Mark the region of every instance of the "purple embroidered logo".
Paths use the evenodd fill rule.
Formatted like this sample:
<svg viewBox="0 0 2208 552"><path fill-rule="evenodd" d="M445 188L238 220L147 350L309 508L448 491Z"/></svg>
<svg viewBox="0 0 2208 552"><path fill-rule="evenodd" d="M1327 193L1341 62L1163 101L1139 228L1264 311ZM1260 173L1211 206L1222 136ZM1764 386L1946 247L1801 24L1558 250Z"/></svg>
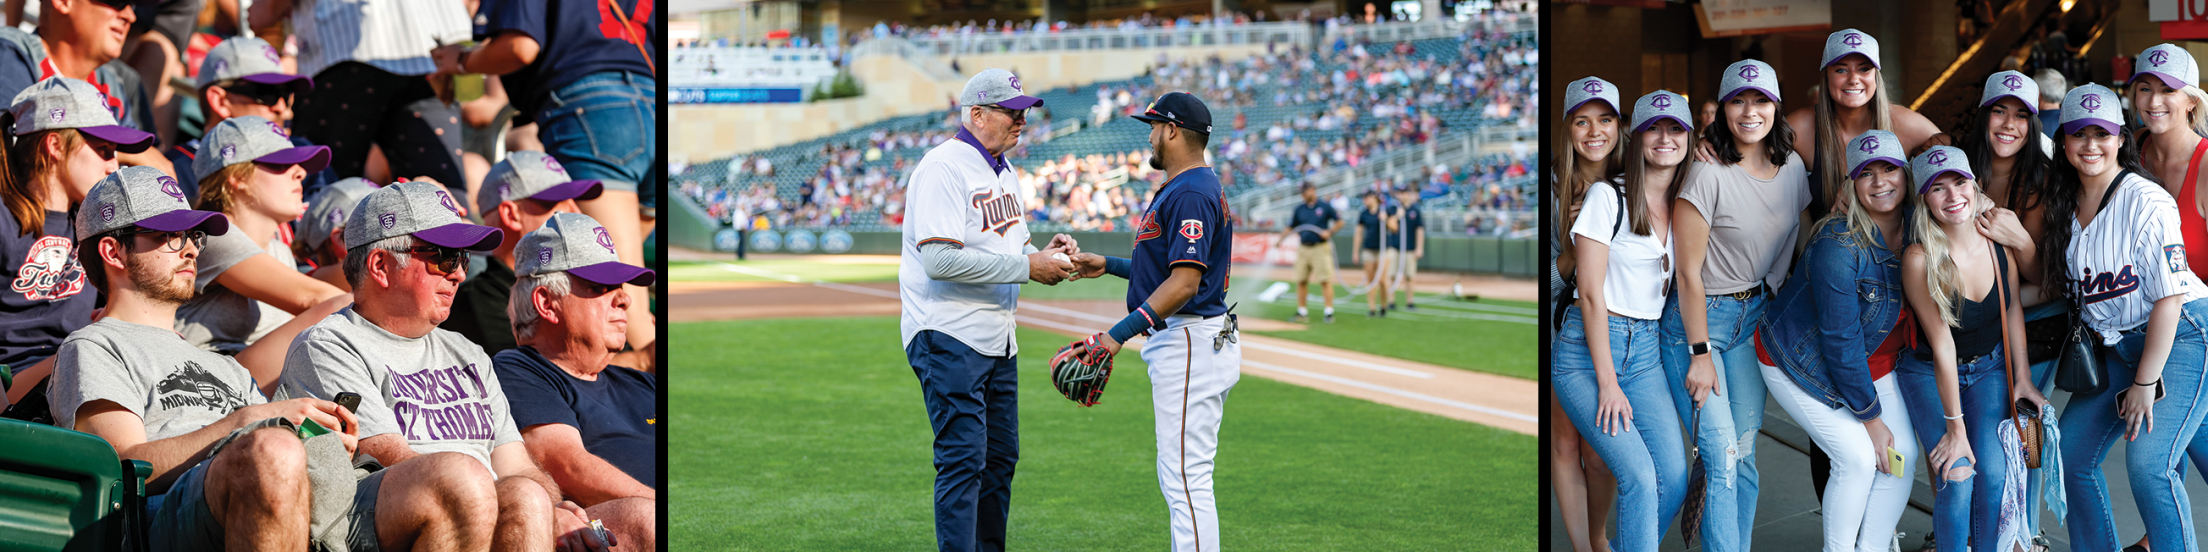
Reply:
<svg viewBox="0 0 2208 552"><path fill-rule="evenodd" d="M438 196L440 205L446 208L457 216L465 216L454 200L445 191L435 191L436 195Z"/></svg>
<svg viewBox="0 0 2208 552"><path fill-rule="evenodd" d="M564 174L565 174L564 169L555 159L547 155L544 159L544 164L546 169Z"/></svg>
<svg viewBox="0 0 2208 552"><path fill-rule="evenodd" d="M1845 45L1851 47L1858 47L1862 46L1863 42L1862 36L1858 33L1849 33L1844 36L1841 42Z"/></svg>
<svg viewBox="0 0 2208 552"><path fill-rule="evenodd" d="M273 121L269 121L268 126L269 130L280 137L287 139L289 138L287 130L279 123Z"/></svg>
<svg viewBox="0 0 2208 552"><path fill-rule="evenodd" d="M328 214L326 222L328 225L335 226L341 224L345 218L345 213L341 210L333 210Z"/></svg>
<svg viewBox="0 0 2208 552"><path fill-rule="evenodd" d="M165 175L157 178L161 190L168 195L180 201L184 199L184 195L179 184L174 178Z"/></svg>
<svg viewBox="0 0 2208 552"><path fill-rule="evenodd" d="M1670 96L1665 94L1657 94L1651 101L1651 105L1658 109L1668 109L1673 103Z"/></svg>
<svg viewBox="0 0 2208 552"><path fill-rule="evenodd" d="M263 43L262 48L264 56L267 60L273 63L280 63L280 57L277 51L271 46Z"/></svg>
<svg viewBox="0 0 2208 552"><path fill-rule="evenodd" d="M1879 139L1875 136L1868 136L1863 138L1858 149L1867 154L1874 153L1879 146Z"/></svg>
<svg viewBox="0 0 2208 552"><path fill-rule="evenodd" d="M513 198L510 194L511 184L500 184L498 191L498 198L509 200Z"/></svg>
<svg viewBox="0 0 2208 552"><path fill-rule="evenodd" d="M1741 79L1750 80L1757 79L1760 75L1760 70L1759 66L1751 64L1742 66L1737 74Z"/></svg>
<svg viewBox="0 0 2208 552"><path fill-rule="evenodd" d="M211 69L213 75L220 75L227 69L228 61L219 59L214 61L214 63L210 69Z"/></svg>
<svg viewBox="0 0 2208 552"><path fill-rule="evenodd" d="M393 229L396 224L396 213L385 212L379 215L378 220L383 229L388 230Z"/></svg>
<svg viewBox="0 0 2208 552"><path fill-rule="evenodd" d="M2002 84L2012 92L2022 88L2022 79L2020 76L2012 74L2005 77Z"/></svg>
<svg viewBox="0 0 2208 552"><path fill-rule="evenodd" d="M989 93L985 90L981 91L977 91L977 95L978 99L985 103L988 101Z"/></svg>
<svg viewBox="0 0 2208 552"><path fill-rule="evenodd" d="M2148 55L2148 60L2151 64L2159 66L2168 62L2168 52L2165 50L2158 50Z"/></svg>
<svg viewBox="0 0 2208 552"><path fill-rule="evenodd" d="M1016 75L1014 75L1009 77L1009 86L1016 91L1024 91L1019 79Z"/></svg>
<svg viewBox="0 0 2208 552"><path fill-rule="evenodd" d="M63 108L54 108L49 111L49 117L51 122L59 123L63 120L66 114L66 110Z"/></svg>
<svg viewBox="0 0 2208 552"><path fill-rule="evenodd" d="M615 252L614 246L609 234L603 227L593 227L596 243L602 246L609 254Z"/></svg>
<svg viewBox="0 0 2208 552"><path fill-rule="evenodd" d="M1945 151L1933 151L1929 156L1929 161L1936 166L1943 166L1947 164L1948 157Z"/></svg>
<svg viewBox="0 0 2208 552"><path fill-rule="evenodd" d="M1583 85L1583 91L1589 94L1600 94L1603 90L1602 81L1589 81Z"/></svg>
<svg viewBox="0 0 2208 552"><path fill-rule="evenodd" d="M236 153L236 146L234 145L224 145L220 151L220 159L228 160L234 157Z"/></svg>
<svg viewBox="0 0 2208 552"><path fill-rule="evenodd" d="M2089 111L2097 110L2101 105L2101 101L2097 94L2085 94L2080 101L2080 106Z"/></svg>
<svg viewBox="0 0 2208 552"><path fill-rule="evenodd" d="M553 251L551 247L540 248L537 256L540 265L549 265L552 261Z"/></svg>
<svg viewBox="0 0 2208 552"><path fill-rule="evenodd" d="M101 204L101 216L103 222L112 222L115 214L114 204Z"/></svg>

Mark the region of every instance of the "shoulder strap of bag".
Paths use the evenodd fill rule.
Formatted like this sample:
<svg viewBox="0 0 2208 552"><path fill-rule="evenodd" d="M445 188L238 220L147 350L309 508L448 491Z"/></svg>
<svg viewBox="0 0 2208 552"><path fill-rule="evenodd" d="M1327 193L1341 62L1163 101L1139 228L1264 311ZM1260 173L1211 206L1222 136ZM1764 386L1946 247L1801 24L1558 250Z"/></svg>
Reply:
<svg viewBox="0 0 2208 552"><path fill-rule="evenodd" d="M1996 288L2002 339L2000 346L2003 354L2015 352L2013 346L2019 338L2013 333L2010 321L2010 298L2006 288L2007 268L2004 252L2000 243L1992 244L1995 266ZM2002 362L2008 385L2003 387L2013 386L2017 376L2015 359L2004 357ZM2019 431L2023 431L2023 420L2015 407L2012 403L2008 408L2012 419Z"/></svg>

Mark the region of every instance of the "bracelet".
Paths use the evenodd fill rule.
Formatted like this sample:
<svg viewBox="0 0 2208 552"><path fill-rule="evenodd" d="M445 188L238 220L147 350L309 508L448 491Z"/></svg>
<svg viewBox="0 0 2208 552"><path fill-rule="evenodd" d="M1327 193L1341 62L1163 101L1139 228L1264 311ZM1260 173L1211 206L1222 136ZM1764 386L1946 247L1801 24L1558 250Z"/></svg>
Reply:
<svg viewBox="0 0 2208 552"><path fill-rule="evenodd" d="M2135 382L2135 386L2144 387L2151 387L2160 384L2162 380L2159 378L2153 381L2145 383L2139 383Z"/></svg>
<svg viewBox="0 0 2208 552"><path fill-rule="evenodd" d="M1953 420L1959 420L1964 418L1964 416L1960 414L1952 416L1947 416L1943 411L1942 415L1944 419L1952 421Z"/></svg>
<svg viewBox="0 0 2208 552"><path fill-rule="evenodd" d="M469 74L465 66L465 62L473 51L472 49L462 49L456 57L456 67L461 74Z"/></svg>

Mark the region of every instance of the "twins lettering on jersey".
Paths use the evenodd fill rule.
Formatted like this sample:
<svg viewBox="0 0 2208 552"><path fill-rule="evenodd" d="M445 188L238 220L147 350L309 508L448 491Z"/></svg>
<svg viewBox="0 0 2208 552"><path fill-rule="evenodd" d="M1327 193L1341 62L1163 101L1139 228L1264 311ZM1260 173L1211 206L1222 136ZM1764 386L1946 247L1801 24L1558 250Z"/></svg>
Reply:
<svg viewBox="0 0 2208 552"><path fill-rule="evenodd" d="M477 364L425 370L409 374L400 373L386 366L393 376L392 393L397 400L392 409L396 423L409 441L466 440L486 440L494 437L494 414L488 402L488 392Z"/></svg>
<svg viewBox="0 0 2208 552"><path fill-rule="evenodd" d="M1004 236L1010 227L1021 222L1025 217L1017 195L1009 193L997 194L992 191L985 191L972 195L972 206L980 211L983 222L982 227L983 231L994 232Z"/></svg>
<svg viewBox="0 0 2208 552"><path fill-rule="evenodd" d="M2116 272L2095 272L2090 268L2083 269L2083 277L2075 282L2080 288L2083 295L2083 304L2093 304L2123 296L2137 290L2141 283L2132 265L2126 265Z"/></svg>

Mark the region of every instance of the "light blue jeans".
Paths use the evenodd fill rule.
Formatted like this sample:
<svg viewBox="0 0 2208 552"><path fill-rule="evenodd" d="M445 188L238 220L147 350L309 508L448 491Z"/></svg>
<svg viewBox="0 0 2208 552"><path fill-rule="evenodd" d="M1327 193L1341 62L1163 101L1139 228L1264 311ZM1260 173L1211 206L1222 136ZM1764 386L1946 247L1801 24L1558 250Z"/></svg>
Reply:
<svg viewBox="0 0 2208 552"><path fill-rule="evenodd" d="M1924 472L1930 475L1935 491L1934 528L1941 551L1993 550L2001 513L2001 494L2008 477L2029 475L2018 466L2008 466L1999 446L1998 424L2011 416L2004 352L1997 348L1993 352L1957 365L1958 400L1967 433L1966 440L1974 454L1973 476L1966 481L1948 482L1937 466L1927 466ZM1945 437L1948 428L1934 364L1904 353L1896 362L1896 371L1917 441L1923 451L1930 452Z"/></svg>
<svg viewBox="0 0 2208 552"><path fill-rule="evenodd" d="M1692 430L1708 477L1701 532L1706 552L1744 552L1749 550L1759 490L1754 444L1763 419L1767 391L1751 338L1763 320L1769 293L1743 300L1724 295L1704 297L1711 356L1719 375L1719 395L1713 395L1701 405L1700 427ZM1676 294L1668 300L1661 324L1663 337L1660 356L1679 418L1693 420L1694 398L1684 388L1691 357Z"/></svg>
<svg viewBox="0 0 2208 552"><path fill-rule="evenodd" d="M1598 381L1579 308L1568 306L1563 328L1557 333L1551 366L1552 387L1557 399L1584 441L1599 454L1615 476L1618 486L1615 519L1618 530L1612 545L1616 550L1655 550L1680 508L1686 491L1688 468L1679 422L1671 403L1671 391L1660 365L1657 322L1612 315L1608 319L1611 356L1620 386L1633 410L1627 429L1612 436L1595 424L1599 395Z"/></svg>
<svg viewBox="0 0 2208 552"><path fill-rule="evenodd" d="M2145 344L2143 332L2130 332L2102 356L2111 388L2093 395L2074 395L2060 419L2065 486L2068 497L2067 521L2073 549L2082 552L2114 552L2123 546L2116 534L2104 477L2099 467L2110 447L2121 441L2126 445L2127 473L2135 501L2147 527L2148 535L2158 550L2198 550L2198 545L2181 467L2188 448L2199 449L2208 441L2196 440L2208 418L2208 394L2202 393L2203 376L2208 370L2208 299L2187 302L2161 376L2167 395L2153 406L2153 428L2125 442L2125 423L2118 413L2116 393L2129 389Z"/></svg>

